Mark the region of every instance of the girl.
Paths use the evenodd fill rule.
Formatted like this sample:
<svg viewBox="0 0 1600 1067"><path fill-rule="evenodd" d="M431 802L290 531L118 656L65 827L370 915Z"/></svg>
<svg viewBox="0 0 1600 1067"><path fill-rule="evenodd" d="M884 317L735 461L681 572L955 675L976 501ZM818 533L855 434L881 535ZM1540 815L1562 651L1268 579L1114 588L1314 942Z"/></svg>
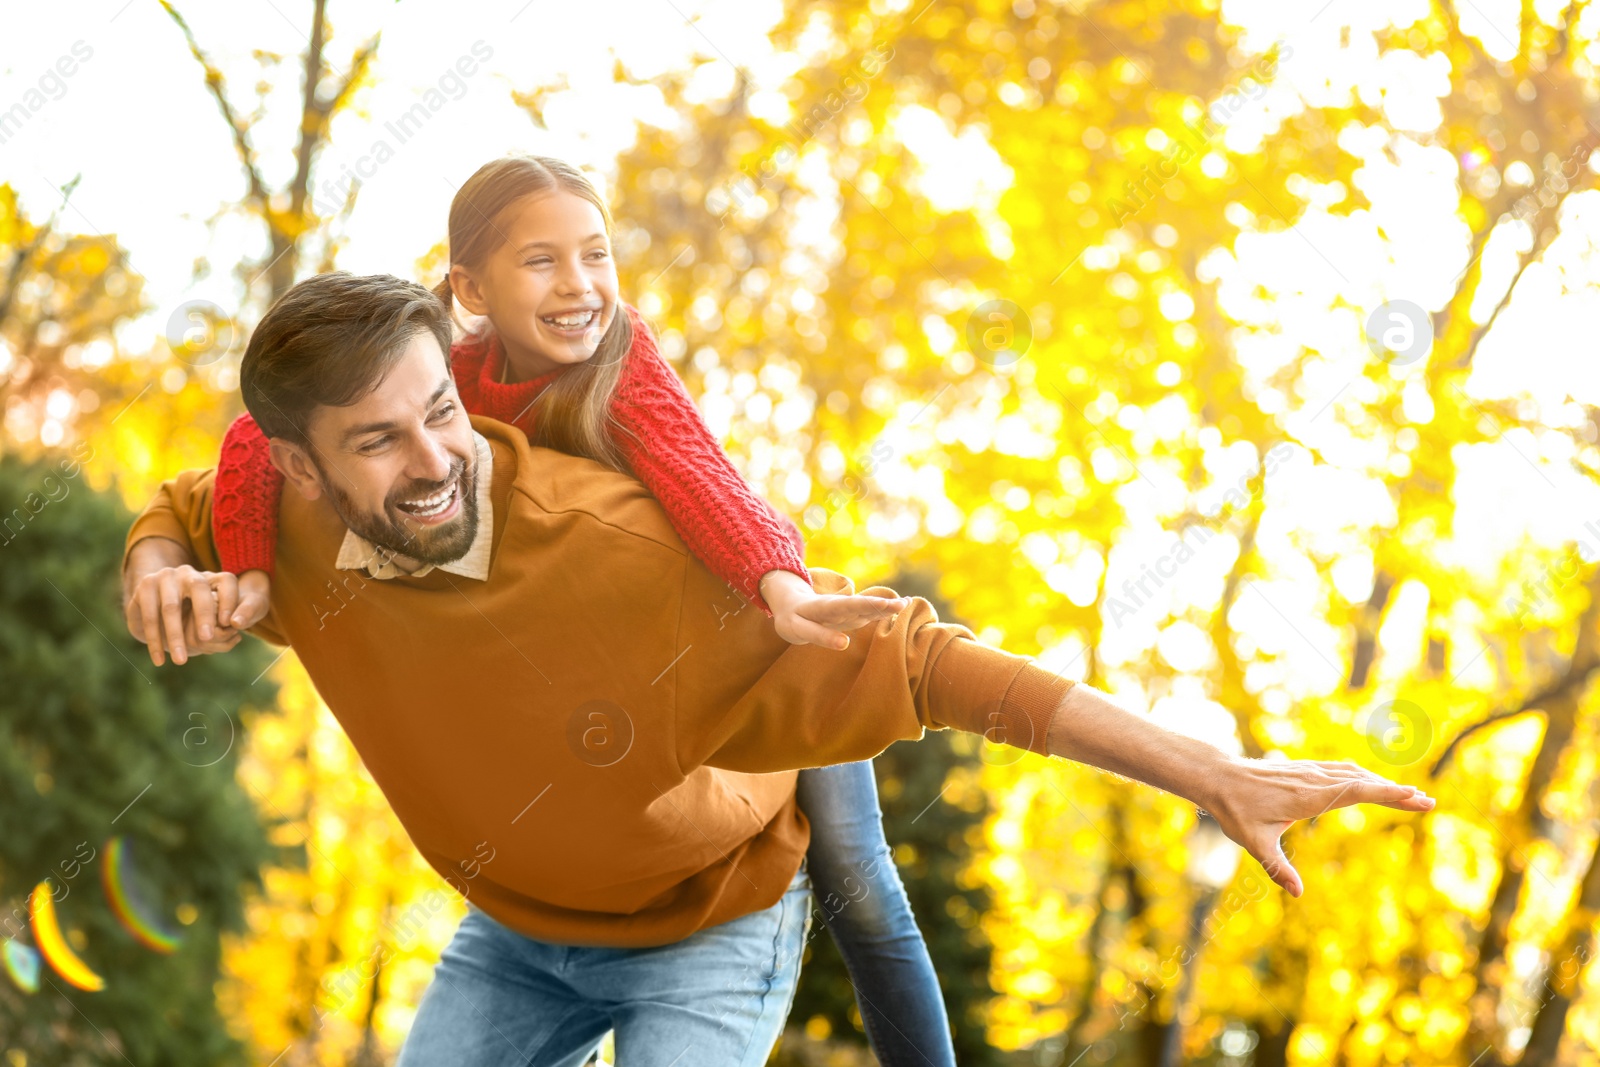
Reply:
<svg viewBox="0 0 1600 1067"><path fill-rule="evenodd" d="M486 320L489 327L454 344L450 358L460 397L470 411L516 425L536 444L587 457L638 478L658 499L687 547L739 593L769 614L785 640L842 649L849 644L843 631L860 624L858 598L819 596L810 588L799 531L755 494L731 465L636 311L621 304L610 245L611 219L603 200L580 171L556 159L514 156L488 163L464 184L452 203L449 220L450 273L436 290L442 299ZM797 798L813 827L808 866L822 912L849 969L869 1040L884 1067L954 1065L954 1054L938 982L884 837L871 762L861 762L800 772ZM272 568L282 478L269 460L267 439L245 414L228 430L216 478L213 530L224 568L261 583Z"/></svg>

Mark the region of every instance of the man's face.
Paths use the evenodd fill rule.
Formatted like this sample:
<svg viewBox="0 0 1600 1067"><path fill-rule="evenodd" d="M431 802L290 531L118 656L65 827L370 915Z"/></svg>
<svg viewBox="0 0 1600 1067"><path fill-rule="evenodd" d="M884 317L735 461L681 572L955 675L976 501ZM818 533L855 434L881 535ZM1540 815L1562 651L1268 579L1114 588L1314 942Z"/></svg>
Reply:
<svg viewBox="0 0 1600 1067"><path fill-rule="evenodd" d="M362 399L347 407L318 406L308 424L310 455L334 510L351 530L382 548L430 564L448 563L464 556L476 536L478 520L476 501L476 453L470 423L461 405L444 356L431 332L415 334L386 378Z"/></svg>

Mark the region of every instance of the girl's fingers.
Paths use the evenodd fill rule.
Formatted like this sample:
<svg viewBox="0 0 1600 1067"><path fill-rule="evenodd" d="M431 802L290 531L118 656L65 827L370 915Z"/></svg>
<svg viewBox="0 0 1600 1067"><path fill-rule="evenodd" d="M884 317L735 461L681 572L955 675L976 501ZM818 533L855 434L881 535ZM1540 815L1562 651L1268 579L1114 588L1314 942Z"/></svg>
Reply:
<svg viewBox="0 0 1600 1067"><path fill-rule="evenodd" d="M816 613L807 612L806 617L816 622L833 626L855 626L893 616L894 611L887 611L869 606L839 605L819 605L819 609Z"/></svg>
<svg viewBox="0 0 1600 1067"><path fill-rule="evenodd" d="M184 594L191 606L195 632L201 643L209 642L213 635L217 609L217 596L208 577L197 574L188 578L185 584Z"/></svg>
<svg viewBox="0 0 1600 1067"><path fill-rule="evenodd" d="M799 617L793 624L791 641L797 641L839 651L847 649L850 643L848 636L827 627Z"/></svg>
<svg viewBox="0 0 1600 1067"><path fill-rule="evenodd" d="M800 609L804 617L813 621L837 627L842 626L857 628L861 625L898 614L907 605L904 600L888 600L876 597L860 596L824 596L804 605Z"/></svg>

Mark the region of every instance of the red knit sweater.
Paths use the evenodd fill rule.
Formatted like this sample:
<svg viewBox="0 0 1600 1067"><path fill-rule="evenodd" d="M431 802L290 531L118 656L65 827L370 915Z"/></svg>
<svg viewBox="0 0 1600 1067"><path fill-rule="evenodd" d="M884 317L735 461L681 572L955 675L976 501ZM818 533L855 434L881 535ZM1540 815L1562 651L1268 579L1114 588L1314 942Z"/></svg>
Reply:
<svg viewBox="0 0 1600 1067"><path fill-rule="evenodd" d="M767 610L757 588L762 575L773 570L788 570L810 581L802 556L804 544L797 528L754 492L732 466L676 374L661 357L654 339L638 313L629 307L634 339L613 399L613 411L623 430L615 439L635 475L659 501L687 548L741 595ZM267 439L247 413L235 421L225 436L216 476L213 530L222 566L233 574L256 568L272 573L276 545L278 505L284 479L270 461ZM452 371L467 411L511 424L531 435L534 401L565 367L533 380L510 384L500 382L506 355L493 333L466 338L451 347Z"/></svg>

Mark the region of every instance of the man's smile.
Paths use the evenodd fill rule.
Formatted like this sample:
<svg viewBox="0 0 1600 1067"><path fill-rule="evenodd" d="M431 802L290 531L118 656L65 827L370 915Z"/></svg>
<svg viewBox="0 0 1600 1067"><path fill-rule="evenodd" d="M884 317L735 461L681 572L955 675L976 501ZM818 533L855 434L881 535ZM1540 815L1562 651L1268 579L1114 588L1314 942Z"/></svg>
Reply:
<svg viewBox="0 0 1600 1067"><path fill-rule="evenodd" d="M450 485L427 496L409 501L396 502L395 507L408 517L422 524L435 525L453 518L460 511L461 479L457 477Z"/></svg>

